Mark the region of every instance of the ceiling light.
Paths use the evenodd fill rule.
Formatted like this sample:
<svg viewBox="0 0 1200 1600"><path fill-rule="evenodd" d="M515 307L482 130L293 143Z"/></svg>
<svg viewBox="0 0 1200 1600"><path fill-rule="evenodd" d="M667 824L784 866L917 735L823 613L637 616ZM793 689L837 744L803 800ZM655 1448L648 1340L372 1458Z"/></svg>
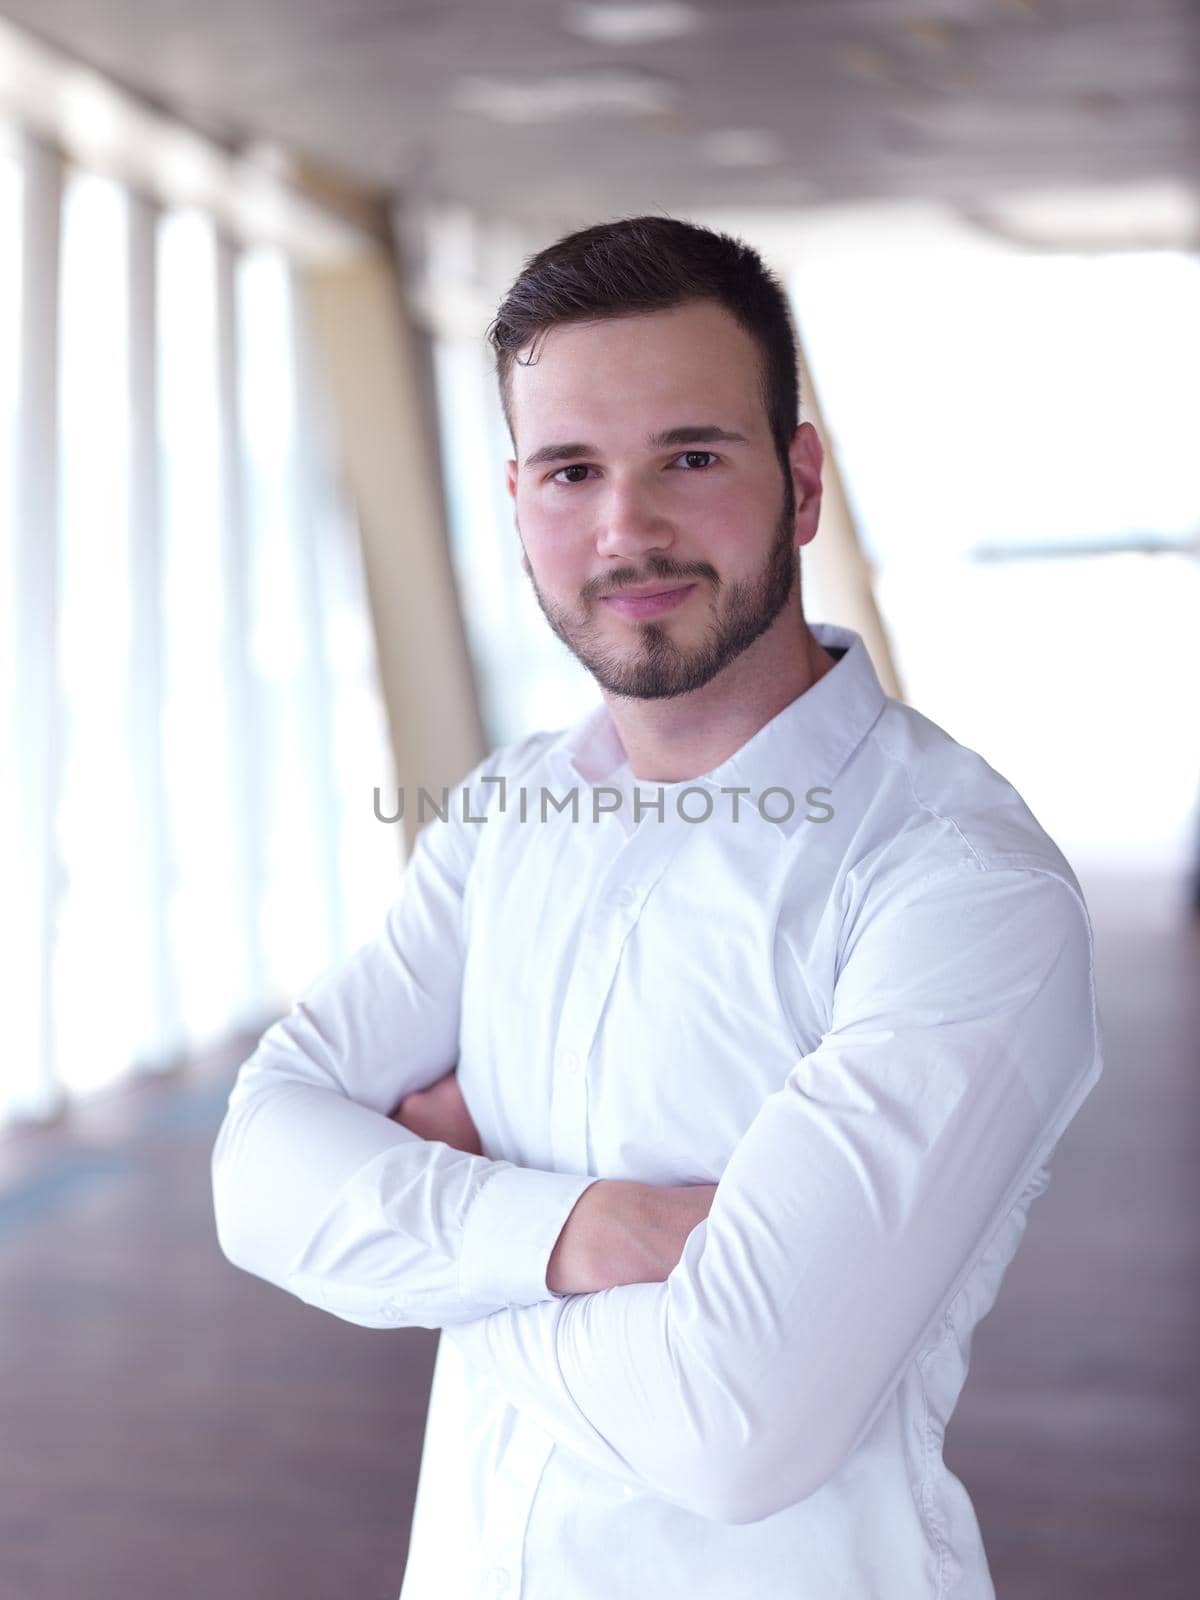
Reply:
<svg viewBox="0 0 1200 1600"><path fill-rule="evenodd" d="M686 36L698 27L701 18L694 7L676 0L647 0L643 4L629 3L598 4L590 0L581 0L567 8L563 20L568 31L591 41L611 45L637 45Z"/></svg>
<svg viewBox="0 0 1200 1600"><path fill-rule="evenodd" d="M452 99L458 108L509 124L533 124L591 116L634 116L665 112L673 107L677 93L673 85L650 74L621 69L611 69L518 80L476 76L460 78L452 88Z"/></svg>
<svg viewBox="0 0 1200 1600"><path fill-rule="evenodd" d="M784 149L776 136L766 130L732 128L713 131L700 139L700 150L704 157L714 165L736 168L746 168L773 164L781 158Z"/></svg>
<svg viewBox="0 0 1200 1600"><path fill-rule="evenodd" d="M1013 243L1036 249L1090 252L1109 250L1154 249L1194 249L1200 239L1200 196L1187 184L1167 180L1056 190L1031 191L992 197L970 209L971 219Z"/></svg>

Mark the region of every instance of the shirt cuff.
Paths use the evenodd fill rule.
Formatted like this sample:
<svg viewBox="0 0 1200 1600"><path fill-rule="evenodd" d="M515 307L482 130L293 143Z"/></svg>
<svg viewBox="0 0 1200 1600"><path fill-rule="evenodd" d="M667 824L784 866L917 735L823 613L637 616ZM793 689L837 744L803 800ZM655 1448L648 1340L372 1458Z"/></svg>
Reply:
<svg viewBox="0 0 1200 1600"><path fill-rule="evenodd" d="M464 1226L459 1261L460 1291L471 1300L512 1305L531 1304L560 1296L546 1286L546 1274L550 1256L567 1219L582 1193L598 1180L596 1176L561 1173L507 1166L486 1181L469 1209Z"/></svg>

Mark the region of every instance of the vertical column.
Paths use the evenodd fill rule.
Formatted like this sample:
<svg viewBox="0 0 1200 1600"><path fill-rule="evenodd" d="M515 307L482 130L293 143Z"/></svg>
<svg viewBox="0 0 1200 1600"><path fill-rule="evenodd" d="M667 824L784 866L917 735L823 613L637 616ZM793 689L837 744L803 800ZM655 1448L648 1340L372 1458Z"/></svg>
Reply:
<svg viewBox="0 0 1200 1600"><path fill-rule="evenodd" d="M14 724L17 769L18 903L22 908L25 938L14 951L18 970L8 973L16 1005L27 1008L28 1027L17 1030L28 1058L16 1064L24 1086L13 1101L15 1116L47 1117L60 1107L64 1098L55 1063L53 984L55 937L61 871L56 842L61 776L62 702L59 688L58 651L60 538L58 358L62 165L61 154L31 135L23 137L22 301L14 492L15 649L17 684Z"/></svg>
<svg viewBox="0 0 1200 1600"><path fill-rule="evenodd" d="M324 542L331 534L330 475L324 456L307 308L302 285L293 266L287 275L294 381L294 422L290 468L290 502L294 509L291 530L302 632L301 695L304 707L304 764L313 804L327 961L345 954L346 924L340 866L342 818L334 775L334 708L321 569Z"/></svg>
<svg viewBox="0 0 1200 1600"><path fill-rule="evenodd" d="M182 1043L183 1034L169 914L173 875L162 727L164 684L164 643L162 473L157 364L157 254L158 206L136 191L129 196L129 293L131 646L130 650L131 744L139 845L137 891L142 931L141 961L147 978L148 1016L143 1065L167 1065Z"/></svg>
<svg viewBox="0 0 1200 1600"><path fill-rule="evenodd" d="M801 340L797 338L803 416L815 426L826 449L820 524L818 535L802 552L802 571L813 572L830 620L857 631L863 638L884 691L893 698L903 698L891 647L875 597L871 570L862 549L860 538L843 486L835 444L827 430Z"/></svg>
<svg viewBox="0 0 1200 1600"><path fill-rule="evenodd" d="M306 281L316 340L335 409L348 482L356 504L398 784L413 792L421 784L434 791L459 780L485 754L483 729L449 551L434 448L427 432L428 410L420 390L407 308L393 253L380 252L311 273ZM405 806L404 830L409 847L415 834L416 806Z"/></svg>
<svg viewBox="0 0 1200 1600"><path fill-rule="evenodd" d="M260 709L250 647L252 623L250 526L247 513L239 358L240 349L237 286L238 249L223 231L216 239L215 319L217 344L218 438L226 625L223 647L229 754L232 858L237 924L232 933L238 945L238 985L234 1025L252 1028L260 1022L268 1001L260 918L265 882L265 824L259 738Z"/></svg>

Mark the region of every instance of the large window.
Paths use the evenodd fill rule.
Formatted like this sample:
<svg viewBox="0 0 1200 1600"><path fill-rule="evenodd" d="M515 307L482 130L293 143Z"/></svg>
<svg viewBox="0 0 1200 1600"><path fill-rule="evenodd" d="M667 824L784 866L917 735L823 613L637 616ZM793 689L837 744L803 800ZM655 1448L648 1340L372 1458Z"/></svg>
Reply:
<svg viewBox="0 0 1200 1600"><path fill-rule="evenodd" d="M55 839L61 876L53 936L55 1049L65 1087L82 1090L110 1080L126 1068L143 1041L146 1000L136 918L137 842L128 709L132 630L129 547L127 214L124 195L115 183L79 174L64 185L61 246L59 405L60 514L57 655L62 759Z"/></svg>
<svg viewBox="0 0 1200 1600"><path fill-rule="evenodd" d="M138 1067L160 1067L283 1008L327 965L375 932L397 885L397 832L375 822L370 797L392 777L355 526L345 503L294 267L277 247L231 240L204 211L162 208L110 178L71 169L43 146L0 145L0 458L7 495L0 508L2 674L0 678L0 845L5 886L0 915L10 993L0 1118L41 1115ZM27 291L31 261L41 293Z"/></svg>
<svg viewBox="0 0 1200 1600"><path fill-rule="evenodd" d="M1005 773L1072 860L1167 865L1186 873L1195 861L1200 732L1192 705L1200 668L1200 485L1193 462L1200 429L1200 259L1170 253L1048 257L985 249L890 249L812 260L791 284L825 415L836 442L909 701Z"/></svg>
<svg viewBox="0 0 1200 1600"><path fill-rule="evenodd" d="M6 1048L27 1060L35 1047L36 1021L29 993L29 973L16 897L25 885L19 838L24 822L16 760L16 712L18 675L15 522L17 508L14 470L19 392L21 273L21 222L23 198L23 172L12 133L0 126L0 887L0 963L11 987L6 1020Z"/></svg>

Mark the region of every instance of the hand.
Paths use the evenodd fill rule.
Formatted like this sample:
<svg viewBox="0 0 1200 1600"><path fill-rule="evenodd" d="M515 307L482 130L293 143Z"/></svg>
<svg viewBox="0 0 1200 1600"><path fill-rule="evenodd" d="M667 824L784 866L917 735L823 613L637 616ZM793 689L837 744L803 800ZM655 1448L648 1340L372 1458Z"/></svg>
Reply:
<svg viewBox="0 0 1200 1600"><path fill-rule="evenodd" d="M664 1281L679 1261L686 1240L695 1227L708 1216L717 1185L709 1184L669 1187L618 1180L600 1180L585 1190L572 1210L551 1253L546 1276L547 1287L558 1293L588 1293L630 1283Z"/></svg>
<svg viewBox="0 0 1200 1600"><path fill-rule="evenodd" d="M411 1092L403 1097L390 1118L422 1138L441 1142L466 1153L483 1155L480 1137L457 1084L455 1069L425 1090Z"/></svg>

